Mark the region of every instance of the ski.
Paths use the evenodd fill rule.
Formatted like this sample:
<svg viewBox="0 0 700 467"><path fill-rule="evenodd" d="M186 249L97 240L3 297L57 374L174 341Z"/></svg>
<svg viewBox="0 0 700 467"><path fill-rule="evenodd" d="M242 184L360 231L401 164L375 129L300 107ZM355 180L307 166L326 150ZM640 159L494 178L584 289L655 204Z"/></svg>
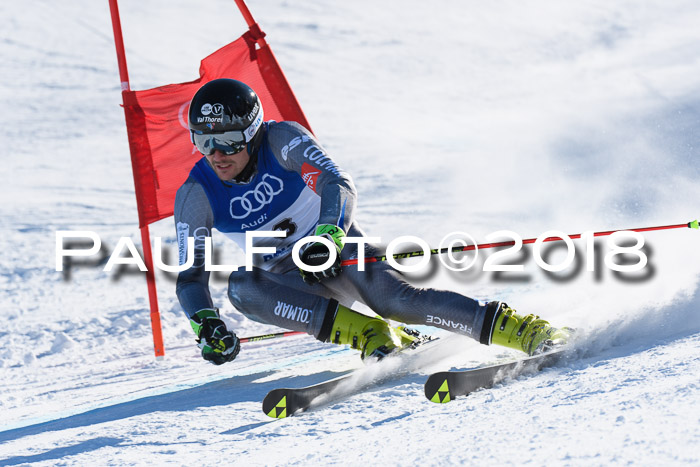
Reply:
<svg viewBox="0 0 700 467"><path fill-rule="evenodd" d="M424 335L417 343L385 358L381 361L353 371L344 375L312 385L300 388L280 388L270 391L263 400L262 409L265 414L273 418L285 418L312 408L359 392L370 387L377 386L389 381L403 377L413 372L423 365L432 362L416 361L415 357L428 349L432 348L439 339Z"/></svg>
<svg viewBox="0 0 700 467"><path fill-rule="evenodd" d="M447 403L459 396L465 396L478 389L491 387L507 378L513 378L528 373L536 372L543 368L556 364L562 357L568 348L561 348L548 352L514 361L477 368L454 371L444 371L431 374L425 383L424 390L426 398L434 403Z"/></svg>

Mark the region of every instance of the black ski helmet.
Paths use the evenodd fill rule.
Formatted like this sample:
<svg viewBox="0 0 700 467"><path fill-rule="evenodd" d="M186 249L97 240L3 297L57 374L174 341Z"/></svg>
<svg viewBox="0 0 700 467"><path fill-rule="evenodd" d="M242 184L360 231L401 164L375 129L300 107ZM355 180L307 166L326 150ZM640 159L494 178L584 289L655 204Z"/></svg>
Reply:
<svg viewBox="0 0 700 467"><path fill-rule="evenodd" d="M242 151L246 146L251 157L256 156L262 138L263 128L263 111L261 102L256 93L245 83L231 79L215 79L203 85L195 94L191 101L188 116L188 122L192 141L200 152L205 155L211 155L216 148L227 154L234 154Z"/></svg>

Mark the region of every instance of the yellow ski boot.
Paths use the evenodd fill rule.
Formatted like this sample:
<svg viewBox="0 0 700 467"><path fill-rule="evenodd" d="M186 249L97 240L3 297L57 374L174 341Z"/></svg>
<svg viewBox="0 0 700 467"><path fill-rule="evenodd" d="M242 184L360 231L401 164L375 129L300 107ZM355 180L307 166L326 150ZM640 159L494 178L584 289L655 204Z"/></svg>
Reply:
<svg viewBox="0 0 700 467"><path fill-rule="evenodd" d="M409 346L417 339L418 333L401 326L393 328L383 319L379 316L371 317L354 311L342 305L339 305L333 321L328 341L338 344L350 345L354 349L360 350L362 359L369 357L380 359L396 351Z"/></svg>
<svg viewBox="0 0 700 467"><path fill-rule="evenodd" d="M532 314L525 316L520 316L505 303L496 301L488 303L481 342L487 344L495 344L525 352L529 355L533 355L544 352L565 344L570 340L574 332L572 328L565 327L561 328L554 328L546 321ZM487 328L491 325L491 333ZM484 341L487 336L488 342Z"/></svg>

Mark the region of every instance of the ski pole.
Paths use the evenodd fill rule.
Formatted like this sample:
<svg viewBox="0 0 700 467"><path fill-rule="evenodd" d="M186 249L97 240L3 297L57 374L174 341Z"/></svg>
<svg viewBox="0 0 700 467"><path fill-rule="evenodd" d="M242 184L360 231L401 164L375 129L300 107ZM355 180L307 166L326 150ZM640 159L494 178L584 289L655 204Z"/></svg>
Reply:
<svg viewBox="0 0 700 467"><path fill-rule="evenodd" d="M607 236L616 232L627 231L641 232L685 228L700 229L700 225L697 219L691 222L671 225L604 231L591 233L595 237ZM515 245L516 241L503 241L505 242L487 243L475 245L455 246L450 248L434 249L430 249L430 254L442 254L450 252L459 252L502 247ZM392 259L399 259L424 256L426 252L422 250L400 253L392 255ZM365 263L381 262L387 260L387 255L381 255L377 256L364 258ZM358 259L349 259L341 262L341 266L355 265L358 264ZM563 241L560 237L547 237L542 242ZM536 242L538 238L532 238L522 240L522 244L531 244ZM567 236L573 239L581 238L582 234L576 234Z"/></svg>
<svg viewBox="0 0 700 467"><path fill-rule="evenodd" d="M241 343L253 342L272 339L286 337L294 336L295 335L306 334L305 332L297 331L283 331L285 332L274 333L262 335L254 336L239 338ZM168 347L171 350L182 349L192 347L189 345L183 345L179 346Z"/></svg>
<svg viewBox="0 0 700 467"><path fill-rule="evenodd" d="M265 340L277 338L287 337L295 335L306 334L305 332L297 331L283 331L285 332L274 333L262 335L247 337L240 338L240 343L253 342Z"/></svg>

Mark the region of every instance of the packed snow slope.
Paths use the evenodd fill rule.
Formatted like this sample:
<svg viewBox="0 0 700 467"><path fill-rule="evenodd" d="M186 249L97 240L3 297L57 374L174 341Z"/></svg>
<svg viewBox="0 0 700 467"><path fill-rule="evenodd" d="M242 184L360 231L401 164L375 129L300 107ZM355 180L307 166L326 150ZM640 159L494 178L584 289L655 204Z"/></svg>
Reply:
<svg viewBox="0 0 700 467"><path fill-rule="evenodd" d="M212 460L248 464L468 464L663 465L700 463L700 294L700 231L685 229L644 234L647 265L639 273L613 273L603 260L611 249L605 239L598 240L590 264L585 243L577 240L574 263L563 272L543 273L529 246L499 262L525 265L520 273L483 272L484 260L494 253L483 250L471 270L454 274L434 258L424 273L411 275L417 284L454 290L482 299L503 299L523 313L538 313L557 324L579 328L578 360L442 405L431 404L421 393L425 374L416 374L289 419L271 420L259 410L264 395L274 387L307 385L361 365L353 351L301 336L245 345L237 361L218 368L200 359L192 333L174 295L174 277L158 273L158 292L167 354L162 362L153 358L145 280L133 267L109 274L101 269L121 236L140 242L116 60L107 1L33 1L0 3L1 200L0 271L0 465L191 464ZM414 234L437 246L447 232L462 231L483 242L491 232L508 229L527 239L553 229L569 233L683 223L700 217L700 80L700 3L688 0L550 2L546 1L348 2L261 0L250 4L316 133L337 162L352 174L360 193L358 218L369 234L388 240ZM132 89L196 79L200 59L244 33L245 25L232 1L120 1ZM66 275L55 270L55 231L90 230L100 234L104 250L94 258L78 259ZM444 341L452 357L429 368L472 367L514 355L461 337ZM226 276L220 273L211 286L215 301L236 333L245 337L275 330L245 319L225 300ZM152 225L152 235L163 237L173 259L176 255L172 218ZM559 245L544 251L550 265L564 261L567 249ZM221 261L236 262L242 255L229 245Z"/></svg>

